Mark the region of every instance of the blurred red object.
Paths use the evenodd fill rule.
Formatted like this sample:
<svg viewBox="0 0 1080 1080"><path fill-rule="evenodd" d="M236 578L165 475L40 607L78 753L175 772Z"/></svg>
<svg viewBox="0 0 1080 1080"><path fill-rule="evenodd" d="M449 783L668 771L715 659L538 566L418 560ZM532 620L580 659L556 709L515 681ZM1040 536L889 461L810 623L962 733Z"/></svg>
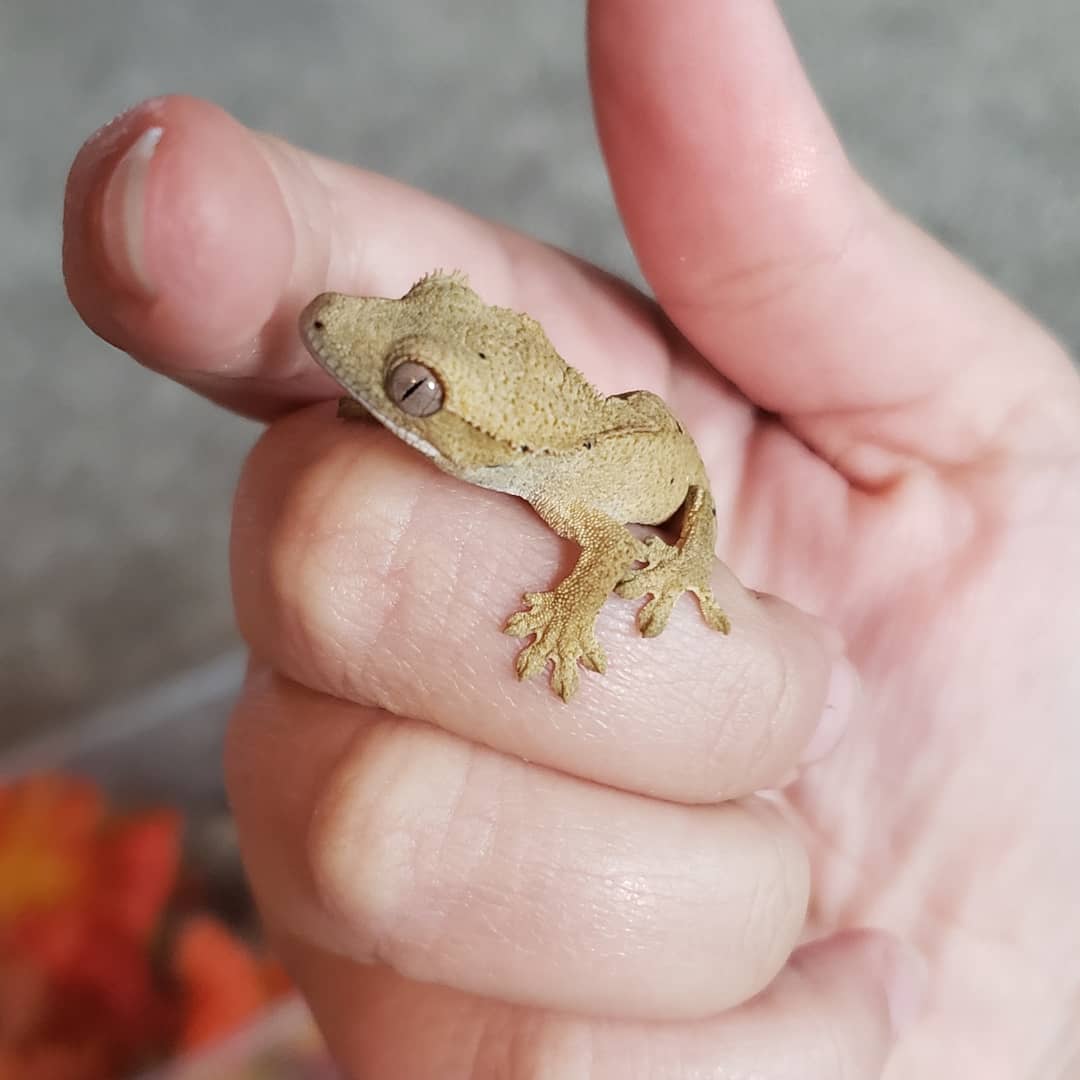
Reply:
<svg viewBox="0 0 1080 1080"><path fill-rule="evenodd" d="M83 779L59 774L32 776L0 788L0 1080L110 1080L206 1044L238 1028L287 986L276 966L260 958L222 923L203 911L175 911L170 904L181 876L182 818L174 809L156 809L131 813L111 813L100 790Z"/></svg>

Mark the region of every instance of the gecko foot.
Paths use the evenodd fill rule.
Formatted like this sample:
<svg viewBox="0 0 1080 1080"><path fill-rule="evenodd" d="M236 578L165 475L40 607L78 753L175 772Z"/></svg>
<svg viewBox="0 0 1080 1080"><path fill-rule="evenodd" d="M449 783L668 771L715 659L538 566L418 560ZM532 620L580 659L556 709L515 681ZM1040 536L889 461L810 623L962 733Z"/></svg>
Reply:
<svg viewBox="0 0 1080 1080"><path fill-rule="evenodd" d="M519 679L526 680L538 674L552 661L551 685L553 690L566 702L572 697L579 685L578 662L593 672L602 673L606 670L606 657L595 637L591 618L583 616L580 608L569 603L566 595L556 590L550 592L526 593L523 599L529 610L512 614L503 631L514 637L534 636L533 642L523 648L517 657L516 668Z"/></svg>
<svg viewBox="0 0 1080 1080"><path fill-rule="evenodd" d="M689 552L667 544L658 537L649 537L644 542L646 566L630 571L616 586L615 591L621 598L634 599L647 595L651 597L638 612L638 626L642 636L655 637L664 630L676 600L687 590L697 596L704 620L710 628L725 634L731 632L730 620L714 599L707 577L709 565L703 560L696 559Z"/></svg>

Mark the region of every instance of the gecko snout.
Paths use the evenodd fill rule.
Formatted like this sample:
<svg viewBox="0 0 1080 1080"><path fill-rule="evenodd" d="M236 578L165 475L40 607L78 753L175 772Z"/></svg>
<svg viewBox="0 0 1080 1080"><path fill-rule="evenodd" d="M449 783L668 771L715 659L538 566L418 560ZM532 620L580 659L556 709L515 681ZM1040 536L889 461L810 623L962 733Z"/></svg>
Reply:
<svg viewBox="0 0 1080 1080"><path fill-rule="evenodd" d="M306 337L310 330L321 331L325 329L326 325L323 315L329 305L337 299L337 294L331 293L321 293L307 304L301 312L298 320L301 333Z"/></svg>
<svg viewBox="0 0 1080 1080"><path fill-rule="evenodd" d="M329 313L331 307L338 298L337 294L324 293L317 296L304 307L298 318L299 335L311 356L323 366L327 367L327 350L329 343L327 335L333 320Z"/></svg>

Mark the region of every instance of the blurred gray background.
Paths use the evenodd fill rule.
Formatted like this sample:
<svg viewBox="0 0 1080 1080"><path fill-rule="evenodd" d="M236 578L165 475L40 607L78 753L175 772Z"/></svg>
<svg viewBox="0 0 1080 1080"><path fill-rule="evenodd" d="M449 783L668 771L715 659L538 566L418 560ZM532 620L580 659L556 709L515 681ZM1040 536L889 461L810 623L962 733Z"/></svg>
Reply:
<svg viewBox="0 0 1080 1080"><path fill-rule="evenodd" d="M67 305L59 272L60 208L65 172L81 140L114 114L143 97L179 90L214 99L249 124L275 132L314 149L400 177L634 277L592 132L585 77L582 0L122 0L0 0L0 542L0 743L77 718L89 707L208 659L235 645L225 567L229 504L234 476L257 430L146 372L90 335ZM898 204L1035 311L1075 349L1080 343L1078 227L1080 223L1080 5L1063 0L787 0L781 4L810 72L859 166Z"/></svg>

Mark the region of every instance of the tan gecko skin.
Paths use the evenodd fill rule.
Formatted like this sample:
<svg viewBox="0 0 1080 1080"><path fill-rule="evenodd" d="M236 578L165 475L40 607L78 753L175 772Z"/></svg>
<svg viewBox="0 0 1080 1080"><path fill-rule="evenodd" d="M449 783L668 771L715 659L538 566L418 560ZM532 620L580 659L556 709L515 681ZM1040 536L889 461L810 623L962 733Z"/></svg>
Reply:
<svg viewBox="0 0 1080 1080"><path fill-rule="evenodd" d="M595 672L604 673L607 659L593 632L597 614L611 590L628 599L651 595L637 616L641 634L654 637L664 629L676 599L686 590L697 595L706 624L726 634L731 624L714 600L709 583L716 535L716 513L704 468L694 443L660 398L644 390L604 398L558 355L538 323L527 315L485 304L460 273L433 273L419 280L402 299L364 298L328 293L316 297L300 315L300 333L312 356L348 391L338 415L348 417L369 413L446 472L471 484L523 497L559 536L575 541L582 550L573 571L551 591L524 594L527 610L511 615L504 632L534 639L517 657L518 678L532 678L552 662L551 687L566 701L579 685L578 663ZM654 536L639 541L625 523L657 525L683 508L681 534L675 547Z"/></svg>

